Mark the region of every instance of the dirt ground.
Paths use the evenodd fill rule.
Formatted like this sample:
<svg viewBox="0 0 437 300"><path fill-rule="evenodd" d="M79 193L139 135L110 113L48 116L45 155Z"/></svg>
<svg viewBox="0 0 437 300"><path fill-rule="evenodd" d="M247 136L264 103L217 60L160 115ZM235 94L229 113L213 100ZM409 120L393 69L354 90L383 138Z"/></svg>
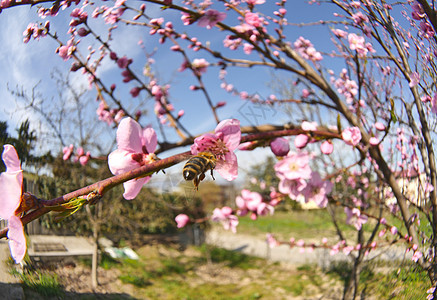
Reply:
<svg viewBox="0 0 437 300"><path fill-rule="evenodd" d="M145 299L138 295L138 290L134 285L123 283L119 278L121 271L115 267L108 270L101 268L98 269L98 277L99 285L96 290L92 290L90 268L82 263L68 263L52 269L50 266L46 265L46 268L51 269L57 274L58 279L66 293L61 298L54 296L53 297L41 296L29 289L25 289L26 299L42 299L46 300L63 299ZM282 278L286 275L296 274L296 266L284 263L275 263L273 274L268 278L265 277L262 270L258 269L254 269L244 270L236 268L229 272L222 263L213 263L208 264L200 265L186 275L189 282L190 286L194 287L205 284L225 285L237 283L241 286L253 285L255 283L263 289L271 284L271 278ZM311 294L311 297L305 296L292 296L284 289L277 287L268 294L277 295L273 298L268 295L263 296L262 299L293 299L297 300L310 299L337 299L342 290L342 286L331 279L327 277L323 281L323 287L312 286L304 293L307 295ZM144 257L153 257L161 255L165 255L169 257L181 254L176 249L167 245L147 245L136 249L136 252ZM183 252L184 257L198 256L199 252L190 248L186 248ZM323 293L319 292L323 289Z"/></svg>

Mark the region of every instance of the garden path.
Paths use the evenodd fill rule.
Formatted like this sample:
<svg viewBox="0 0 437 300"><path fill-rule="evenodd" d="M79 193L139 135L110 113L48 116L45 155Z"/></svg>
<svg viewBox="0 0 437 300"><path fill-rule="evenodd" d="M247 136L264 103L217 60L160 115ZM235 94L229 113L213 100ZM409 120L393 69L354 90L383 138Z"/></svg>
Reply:
<svg viewBox="0 0 437 300"><path fill-rule="evenodd" d="M269 247L265 239L239 233L233 233L229 231L213 228L206 234L206 242L210 244L230 250L240 251L246 254L263 258L276 262L284 262L296 265L311 264L316 264L322 268L327 268L332 262L337 261L345 260L348 258L342 252L334 255L330 255L330 250L318 248L311 251L302 249L298 247L291 248L286 245L282 245L272 248ZM405 250L400 247L393 247L389 248L378 248L369 253L368 259L376 259L392 261L406 258L411 260L411 253L405 254Z"/></svg>

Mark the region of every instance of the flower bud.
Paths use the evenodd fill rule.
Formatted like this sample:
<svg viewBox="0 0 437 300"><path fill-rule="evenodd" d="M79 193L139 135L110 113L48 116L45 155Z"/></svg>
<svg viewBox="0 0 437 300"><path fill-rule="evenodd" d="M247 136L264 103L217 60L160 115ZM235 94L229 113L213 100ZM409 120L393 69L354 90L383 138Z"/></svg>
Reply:
<svg viewBox="0 0 437 300"><path fill-rule="evenodd" d="M180 214L176 216L175 219L178 228L182 228L186 226L189 222L190 221L189 217L185 214Z"/></svg>
<svg viewBox="0 0 437 300"><path fill-rule="evenodd" d="M320 147L321 151L323 154L327 154L327 155L332 153L333 151L333 146L332 142L327 140L322 143Z"/></svg>
<svg viewBox="0 0 437 300"><path fill-rule="evenodd" d="M290 146L288 140L284 138L280 137L275 139L269 144L273 153L277 156L285 156L290 150Z"/></svg>
<svg viewBox="0 0 437 300"><path fill-rule="evenodd" d="M305 134L298 134L300 135L296 136L295 141L294 140L295 147L300 149L305 147L308 143L309 141L309 137Z"/></svg>

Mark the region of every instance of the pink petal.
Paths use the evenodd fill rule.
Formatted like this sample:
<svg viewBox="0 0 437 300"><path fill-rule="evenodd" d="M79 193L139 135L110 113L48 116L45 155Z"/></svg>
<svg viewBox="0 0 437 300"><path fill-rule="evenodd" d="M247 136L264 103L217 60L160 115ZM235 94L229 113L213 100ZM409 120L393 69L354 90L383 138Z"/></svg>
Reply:
<svg viewBox="0 0 437 300"><path fill-rule="evenodd" d="M239 145L241 140L241 136L240 121L236 119L226 119L228 120L224 120L218 124L215 130L216 134L220 132L224 133L223 134L223 140L230 151L234 151Z"/></svg>
<svg viewBox="0 0 437 300"><path fill-rule="evenodd" d="M26 239L24 233L23 225L20 219L14 215L9 218L8 223L8 234L9 244L11 255L17 264L22 261L26 252Z"/></svg>
<svg viewBox="0 0 437 300"><path fill-rule="evenodd" d="M145 145L148 152L149 153L154 153L156 149L157 145L157 137L156 133L154 129L150 127L144 129L142 134L143 140L143 145Z"/></svg>
<svg viewBox="0 0 437 300"><path fill-rule="evenodd" d="M145 184L150 180L150 176L146 176L148 177L133 179L128 181L124 183L123 184L125 191L123 195L123 197L127 200L131 200L135 198L139 193L144 184Z"/></svg>
<svg viewBox="0 0 437 300"><path fill-rule="evenodd" d="M225 157L225 161L221 161L221 160L217 161L216 169L219 174L225 179L229 181L231 181L237 178L238 176L238 167L237 158L234 152L228 152Z"/></svg>
<svg viewBox="0 0 437 300"><path fill-rule="evenodd" d="M21 166L19 158L17 153L15 149L12 145L6 144L8 145L4 145L4 151L3 149L2 159L7 169L6 172L17 172L21 171Z"/></svg>
<svg viewBox="0 0 437 300"><path fill-rule="evenodd" d="M132 153L122 150L118 149L114 151L108 156L108 164L109 168L112 173L112 174L117 175L122 173L127 172L140 166L140 164L132 159Z"/></svg>
<svg viewBox="0 0 437 300"><path fill-rule="evenodd" d="M142 131L141 127L136 121L129 117L122 119L119 125L117 131L117 141L118 149L125 150L131 152L138 153L142 153L142 142L141 144Z"/></svg>
<svg viewBox="0 0 437 300"><path fill-rule="evenodd" d="M23 175L21 170L18 172L9 172L9 167L8 171L0 174L0 189L1 193L0 198L0 218L4 219L8 219L14 215L15 211L19 206L21 201L22 187Z"/></svg>

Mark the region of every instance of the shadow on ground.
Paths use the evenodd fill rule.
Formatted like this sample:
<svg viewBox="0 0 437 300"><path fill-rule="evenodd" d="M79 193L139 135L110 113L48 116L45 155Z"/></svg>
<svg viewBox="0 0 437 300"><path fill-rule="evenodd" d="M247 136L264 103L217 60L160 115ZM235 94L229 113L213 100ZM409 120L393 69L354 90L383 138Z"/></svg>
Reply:
<svg viewBox="0 0 437 300"><path fill-rule="evenodd" d="M30 288L25 288L23 291L22 285L18 283L0 283L0 299L15 300L28 299L41 300L74 299L123 299L130 300L137 299L125 293L82 293L68 292L60 290L54 295L42 295L38 293Z"/></svg>

